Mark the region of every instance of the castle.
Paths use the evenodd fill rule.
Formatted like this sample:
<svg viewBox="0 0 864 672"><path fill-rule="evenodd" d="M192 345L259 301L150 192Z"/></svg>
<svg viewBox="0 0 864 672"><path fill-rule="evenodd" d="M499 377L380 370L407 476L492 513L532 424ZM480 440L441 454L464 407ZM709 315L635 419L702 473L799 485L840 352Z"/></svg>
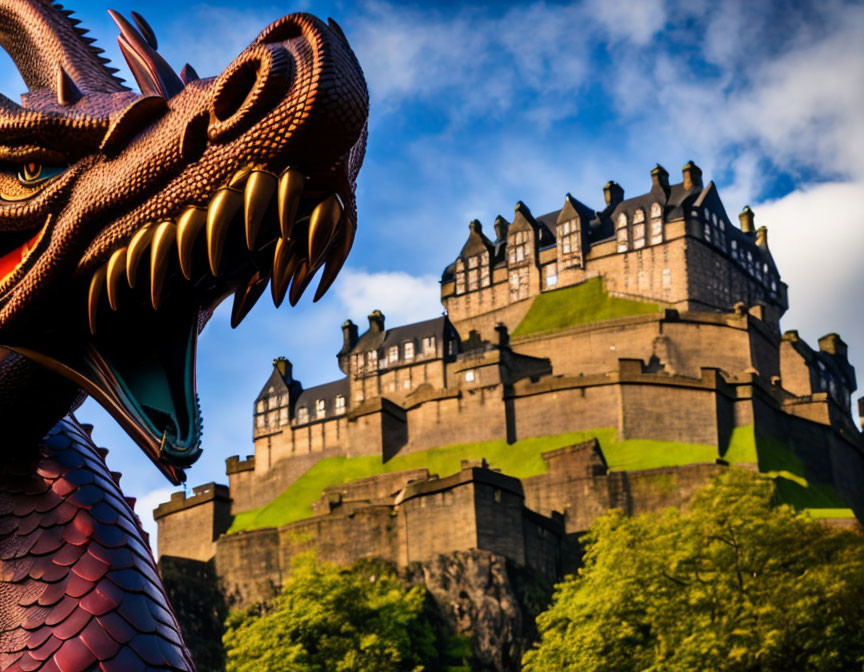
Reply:
<svg viewBox="0 0 864 672"><path fill-rule="evenodd" d="M441 278L442 317L389 329L380 311L372 311L364 334L349 320L342 325L343 345L337 355L343 378L304 390L287 359L278 358L253 407L254 455L227 459L228 486L209 483L156 508L160 555L214 563L233 603L244 604L268 598L277 589L293 555L313 547L322 558L345 563L364 556L382 556L402 566L456 550L487 549L554 579L574 563L578 535L609 507L633 513L683 503L715 471L733 463L772 474L784 499L836 525L853 525L864 513L864 439L852 416L851 395L857 384L844 341L831 332L811 348L795 331L780 332L780 321L788 306L787 291L770 252L766 227L756 228L749 206L732 222L713 183L703 184L701 169L689 161L677 185L659 164L651 173L651 190L629 199L614 181L603 187L605 206L598 212L568 194L561 209L536 217L519 201L511 221L497 217L492 240L474 220L462 249Z"/></svg>

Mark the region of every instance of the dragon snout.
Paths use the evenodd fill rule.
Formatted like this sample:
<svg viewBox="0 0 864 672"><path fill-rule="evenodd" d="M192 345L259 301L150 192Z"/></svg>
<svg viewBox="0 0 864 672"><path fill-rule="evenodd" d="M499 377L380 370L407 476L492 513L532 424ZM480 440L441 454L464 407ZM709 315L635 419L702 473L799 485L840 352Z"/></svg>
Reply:
<svg viewBox="0 0 864 672"><path fill-rule="evenodd" d="M216 80L210 105L210 119L208 135L211 140L217 140L245 131L270 111L284 95L290 84L293 73L294 61L288 51L278 44L258 44L245 51Z"/></svg>

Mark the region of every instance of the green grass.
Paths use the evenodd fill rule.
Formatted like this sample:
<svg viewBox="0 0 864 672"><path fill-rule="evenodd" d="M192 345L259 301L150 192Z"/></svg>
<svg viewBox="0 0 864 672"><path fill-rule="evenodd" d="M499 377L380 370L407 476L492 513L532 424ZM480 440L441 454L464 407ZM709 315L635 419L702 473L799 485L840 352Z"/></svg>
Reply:
<svg viewBox="0 0 864 672"><path fill-rule="evenodd" d="M536 333L560 330L574 326L628 316L657 313L662 309L657 303L638 301L609 296L605 290L602 279L597 276L578 285L539 294L534 300L526 315L511 335L517 337Z"/></svg>
<svg viewBox="0 0 864 672"><path fill-rule="evenodd" d="M472 460L486 459L490 465L508 475L524 478L546 472L546 464L540 455L545 452L594 438L598 439L610 470L637 470L707 461L712 463L716 457L716 449L710 446L646 440L616 441L617 431L611 427L596 430L525 439L509 445L503 440L452 445L398 456L383 464L378 456L326 458L317 463L286 490L265 506L236 515L228 533L265 527L277 527L312 516L312 504L319 499L324 489L374 475L424 467L442 477L457 473L463 459Z"/></svg>
<svg viewBox="0 0 864 672"><path fill-rule="evenodd" d="M815 518L844 518L854 516L845 501L831 484L810 482L807 478L805 467L792 448L781 442L757 435L752 426L735 428L723 458L731 464L757 464L761 473L775 480L776 492L780 501L792 505L795 509L805 511Z"/></svg>
<svg viewBox="0 0 864 672"><path fill-rule="evenodd" d="M545 473L546 465L541 456L545 452L597 437L610 471L634 471L699 463L713 463L718 456L715 446L639 439L617 441L617 431L611 427L596 430L525 439L509 445L503 440L458 444L397 456L384 464L378 456L324 458L267 505L236 515L228 533L267 527L278 527L313 516L312 506L320 497L324 489L379 474L424 468L443 477L459 472L462 460L486 459L492 467L519 479ZM756 435L752 426L735 428L722 456L731 464L758 464L760 471L775 479L779 499L818 518L851 517L852 513L832 485L808 482L802 462L787 445ZM657 488L669 486L658 482Z"/></svg>

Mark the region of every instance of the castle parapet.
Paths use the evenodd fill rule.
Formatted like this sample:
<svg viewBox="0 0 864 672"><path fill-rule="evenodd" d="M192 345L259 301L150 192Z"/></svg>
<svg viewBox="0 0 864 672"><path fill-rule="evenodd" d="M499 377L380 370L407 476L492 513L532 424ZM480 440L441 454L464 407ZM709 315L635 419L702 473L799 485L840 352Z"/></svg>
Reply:
<svg viewBox="0 0 864 672"><path fill-rule="evenodd" d="M159 505L154 511L153 515L158 524L158 556L169 556L185 558L206 562L213 558L215 553L215 540L229 528L231 521L230 505L231 501L228 487L212 482L193 488L193 496L187 497L184 491L172 493L170 501Z"/></svg>

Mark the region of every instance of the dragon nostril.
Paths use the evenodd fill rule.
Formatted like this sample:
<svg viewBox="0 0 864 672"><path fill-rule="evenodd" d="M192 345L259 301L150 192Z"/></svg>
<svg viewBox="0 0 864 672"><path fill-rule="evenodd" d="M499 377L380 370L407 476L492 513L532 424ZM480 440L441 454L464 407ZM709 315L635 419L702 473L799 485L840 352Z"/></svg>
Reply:
<svg viewBox="0 0 864 672"><path fill-rule="evenodd" d="M278 45L255 45L242 55L215 81L210 108L210 121L208 133L211 140L225 139L245 130L269 111L274 103L278 101L287 89L292 74L293 60L285 49Z"/></svg>

